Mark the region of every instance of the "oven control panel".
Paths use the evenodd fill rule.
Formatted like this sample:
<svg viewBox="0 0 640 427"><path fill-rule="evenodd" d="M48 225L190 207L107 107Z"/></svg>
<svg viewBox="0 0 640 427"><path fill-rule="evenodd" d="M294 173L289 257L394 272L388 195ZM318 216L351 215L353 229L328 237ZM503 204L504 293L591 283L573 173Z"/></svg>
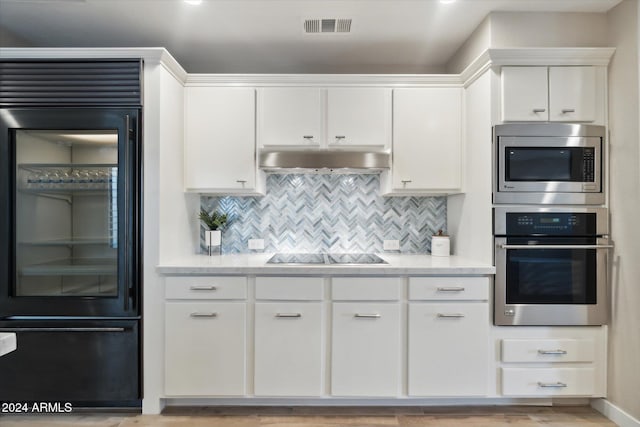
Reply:
<svg viewBox="0 0 640 427"><path fill-rule="evenodd" d="M507 213L506 218L506 227L507 235L594 235L596 232L596 213L552 213L544 212L542 213Z"/></svg>

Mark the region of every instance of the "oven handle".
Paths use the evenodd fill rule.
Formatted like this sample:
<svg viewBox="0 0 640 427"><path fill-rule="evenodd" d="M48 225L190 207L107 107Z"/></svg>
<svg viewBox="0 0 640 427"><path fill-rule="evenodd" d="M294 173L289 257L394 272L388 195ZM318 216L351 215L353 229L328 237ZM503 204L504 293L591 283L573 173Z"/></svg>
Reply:
<svg viewBox="0 0 640 427"><path fill-rule="evenodd" d="M501 244L498 248L505 249L594 249L598 250L613 249L615 245L519 245Z"/></svg>

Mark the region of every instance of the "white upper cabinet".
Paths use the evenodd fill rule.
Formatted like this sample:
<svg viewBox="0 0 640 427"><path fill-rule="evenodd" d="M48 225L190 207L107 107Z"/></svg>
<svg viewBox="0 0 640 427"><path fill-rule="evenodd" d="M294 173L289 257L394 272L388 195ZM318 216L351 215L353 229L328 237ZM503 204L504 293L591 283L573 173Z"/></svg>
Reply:
<svg viewBox="0 0 640 427"><path fill-rule="evenodd" d="M389 147L391 138L391 90L386 88L329 88L327 92L327 144L331 147L352 147L357 146L376 147L382 150Z"/></svg>
<svg viewBox="0 0 640 427"><path fill-rule="evenodd" d="M393 91L393 158L390 184L383 184L383 192L387 194L438 193L455 193L461 191L462 179L462 101L463 93L461 88L417 88L397 89Z"/></svg>
<svg viewBox="0 0 640 427"><path fill-rule="evenodd" d="M568 121L593 122L596 118L596 73L594 67L549 67L549 117L551 121Z"/></svg>
<svg viewBox="0 0 640 427"><path fill-rule="evenodd" d="M382 150L389 147L391 135L391 89L385 88L297 88L279 87L258 89L258 146L266 148L336 148L343 147L355 149L359 147L374 148Z"/></svg>
<svg viewBox="0 0 640 427"><path fill-rule="evenodd" d="M260 193L257 175L255 149L255 89L246 88L187 87L185 97L184 187L186 191L208 193L251 194Z"/></svg>
<svg viewBox="0 0 640 427"><path fill-rule="evenodd" d="M259 88L258 93L258 136L259 146L264 147L292 146L319 147L324 138L322 126L323 121L322 112L322 89L316 88L279 88Z"/></svg>
<svg viewBox="0 0 640 427"><path fill-rule="evenodd" d="M503 121L547 121L549 116L548 109L548 86L547 67L502 67L502 103Z"/></svg>
<svg viewBox="0 0 640 427"><path fill-rule="evenodd" d="M604 120L604 106L606 101L604 89L604 71L602 67L584 66L564 66L542 67L502 67L502 120L506 122L513 121L553 121L576 122L596 122L602 124Z"/></svg>

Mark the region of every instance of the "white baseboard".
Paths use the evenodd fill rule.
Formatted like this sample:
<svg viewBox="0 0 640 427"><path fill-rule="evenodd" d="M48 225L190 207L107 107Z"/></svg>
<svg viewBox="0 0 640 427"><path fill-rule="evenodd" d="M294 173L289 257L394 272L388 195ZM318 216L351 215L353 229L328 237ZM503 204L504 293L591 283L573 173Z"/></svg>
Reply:
<svg viewBox="0 0 640 427"><path fill-rule="evenodd" d="M640 427L640 421L620 408L605 399L593 399L590 405L596 410L615 423L620 427Z"/></svg>

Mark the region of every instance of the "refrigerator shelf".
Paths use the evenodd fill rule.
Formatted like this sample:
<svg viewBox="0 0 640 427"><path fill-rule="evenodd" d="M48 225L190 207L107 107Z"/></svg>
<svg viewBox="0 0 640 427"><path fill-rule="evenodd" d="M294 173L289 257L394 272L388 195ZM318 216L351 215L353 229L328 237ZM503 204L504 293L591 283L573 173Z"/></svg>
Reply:
<svg viewBox="0 0 640 427"><path fill-rule="evenodd" d="M21 268L19 273L23 276L60 276L113 275L117 275L117 266L115 258L86 258L82 259L65 259L39 264L29 265Z"/></svg>
<svg viewBox="0 0 640 427"><path fill-rule="evenodd" d="M111 241L107 238L89 238L83 239L77 238L79 239L59 239L36 241L20 242L20 244L28 246L69 246L92 245L102 245L109 244Z"/></svg>

